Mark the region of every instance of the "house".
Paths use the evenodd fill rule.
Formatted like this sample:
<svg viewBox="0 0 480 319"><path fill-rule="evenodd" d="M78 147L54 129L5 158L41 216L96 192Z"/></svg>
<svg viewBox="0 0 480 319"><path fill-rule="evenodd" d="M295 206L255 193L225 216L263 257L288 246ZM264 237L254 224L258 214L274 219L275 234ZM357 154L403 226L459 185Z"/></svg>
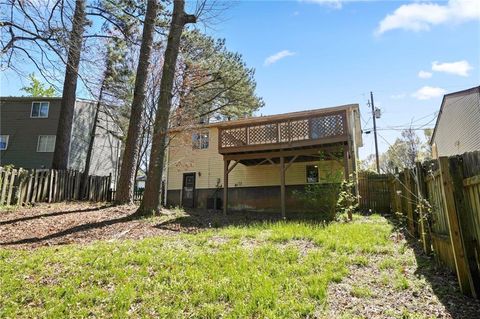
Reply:
<svg viewBox="0 0 480 319"><path fill-rule="evenodd" d="M441 156L450 156L480 150L480 86L448 94L443 97L440 109L430 143L432 147L432 155L435 159Z"/></svg>
<svg viewBox="0 0 480 319"><path fill-rule="evenodd" d="M51 168L59 118L61 98L57 97L40 98L36 97L0 97L0 166L9 165L30 169ZM120 129L105 112L99 112L99 116L94 143L91 165L89 173L93 175L105 175L112 174L112 179L115 181L119 165L121 142L115 133ZM96 109L96 102L78 99L75 104L73 124L71 135L70 150L68 156L68 168L83 171Z"/></svg>
<svg viewBox="0 0 480 319"><path fill-rule="evenodd" d="M356 179L358 149L362 144L359 109L358 103L342 106L267 116L255 117L207 124L190 127L179 127L171 129L169 133L169 146L167 151L166 202L168 206L177 206L203 208L220 208L220 202L226 214L228 209L260 211L293 212L305 209L296 197L294 192L304 190L306 185L314 183L328 183L331 176L340 175L342 179L352 174Z"/></svg>

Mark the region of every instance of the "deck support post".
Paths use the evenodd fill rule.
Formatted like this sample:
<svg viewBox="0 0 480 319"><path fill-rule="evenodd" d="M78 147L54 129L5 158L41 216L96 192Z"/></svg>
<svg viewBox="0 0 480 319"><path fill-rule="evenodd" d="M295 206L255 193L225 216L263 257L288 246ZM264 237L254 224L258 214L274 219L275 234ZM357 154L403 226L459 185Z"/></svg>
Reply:
<svg viewBox="0 0 480 319"><path fill-rule="evenodd" d="M224 216L226 216L228 211L228 180L229 168L230 160L224 160L224 187L223 206L223 212Z"/></svg>
<svg viewBox="0 0 480 319"><path fill-rule="evenodd" d="M281 185L281 210L282 218L285 218L286 216L286 212L285 205L286 207L285 190L285 159L282 155L282 157L280 157L280 161Z"/></svg>
<svg viewBox="0 0 480 319"><path fill-rule="evenodd" d="M345 180L349 180L349 172L348 155L348 145L346 145L345 144L343 153L344 157L344 174L345 174L344 178Z"/></svg>

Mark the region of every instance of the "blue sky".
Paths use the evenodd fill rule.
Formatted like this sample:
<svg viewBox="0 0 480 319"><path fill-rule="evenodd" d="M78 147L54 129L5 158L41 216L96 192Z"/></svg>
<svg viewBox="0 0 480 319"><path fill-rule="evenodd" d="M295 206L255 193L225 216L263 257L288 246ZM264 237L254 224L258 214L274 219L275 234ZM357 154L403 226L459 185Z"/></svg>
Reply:
<svg viewBox="0 0 480 319"><path fill-rule="evenodd" d="M434 127L435 112L439 110L442 94L480 85L480 0L456 0L431 2L311 0L293 1L240 1L234 3L222 14L222 18L206 29L209 34L227 39L227 47L242 54L248 66L256 69L257 93L264 98L266 105L259 113L264 115L354 103L360 104L364 129L371 128L370 112L366 104L370 91L374 92L376 105L382 109L382 118L378 120L380 151L384 151L400 133L398 128L407 126L413 121L414 126ZM9 72L1 76L1 95L21 94L22 81ZM362 158L374 152L373 135L364 135L364 146L360 153Z"/></svg>

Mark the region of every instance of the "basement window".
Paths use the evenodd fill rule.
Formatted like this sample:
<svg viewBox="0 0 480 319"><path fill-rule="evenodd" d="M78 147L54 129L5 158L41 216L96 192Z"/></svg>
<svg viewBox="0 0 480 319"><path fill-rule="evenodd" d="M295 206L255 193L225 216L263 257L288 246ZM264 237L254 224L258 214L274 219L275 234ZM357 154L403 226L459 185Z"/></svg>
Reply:
<svg viewBox="0 0 480 319"><path fill-rule="evenodd" d="M207 131L203 131L205 132L197 132L192 134L192 145L194 149L208 149L209 145L209 132Z"/></svg>
<svg viewBox="0 0 480 319"><path fill-rule="evenodd" d="M318 165L307 165L306 168L306 179L307 183L317 183L319 182L319 178Z"/></svg>

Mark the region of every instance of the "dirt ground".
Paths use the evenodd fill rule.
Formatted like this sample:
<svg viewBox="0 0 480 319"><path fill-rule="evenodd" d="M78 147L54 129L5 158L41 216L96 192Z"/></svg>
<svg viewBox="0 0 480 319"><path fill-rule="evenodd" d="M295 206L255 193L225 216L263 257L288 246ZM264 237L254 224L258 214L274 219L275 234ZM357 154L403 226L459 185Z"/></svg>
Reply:
<svg viewBox="0 0 480 319"><path fill-rule="evenodd" d="M134 219L129 216L135 212L137 206L130 205L115 206L105 203L78 203L37 204L32 207L22 208L10 211L0 211L0 246L4 248L15 248L30 249L38 247L74 243L85 243L102 240L140 239L164 234L174 236L180 233L196 233L212 227L218 227L229 224L243 224L260 220L273 219L271 215L231 214L225 219L221 212L209 212L197 211L186 213L180 210L165 210L162 216L143 219Z"/></svg>

